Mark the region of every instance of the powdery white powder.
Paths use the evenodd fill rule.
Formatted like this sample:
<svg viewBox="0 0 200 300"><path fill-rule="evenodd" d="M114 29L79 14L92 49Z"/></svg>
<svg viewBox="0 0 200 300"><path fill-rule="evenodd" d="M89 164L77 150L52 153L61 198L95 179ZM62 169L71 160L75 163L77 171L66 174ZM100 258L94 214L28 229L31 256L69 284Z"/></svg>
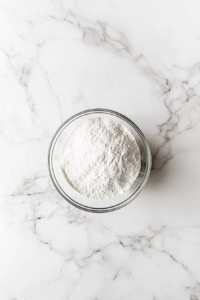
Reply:
<svg viewBox="0 0 200 300"><path fill-rule="evenodd" d="M81 124L70 134L64 147L61 159L61 167L69 184L76 190L87 197L99 200L104 200L123 193L129 189L138 175L141 164L141 160L139 148L134 137L129 130L120 124L112 120L104 118L91 118Z"/></svg>

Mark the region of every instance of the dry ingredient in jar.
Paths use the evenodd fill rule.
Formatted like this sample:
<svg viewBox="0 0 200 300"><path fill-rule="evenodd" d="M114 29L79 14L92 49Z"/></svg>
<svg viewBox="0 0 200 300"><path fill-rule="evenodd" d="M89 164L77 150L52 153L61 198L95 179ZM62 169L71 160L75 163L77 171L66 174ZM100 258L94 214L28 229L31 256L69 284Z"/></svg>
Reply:
<svg viewBox="0 0 200 300"><path fill-rule="evenodd" d="M61 167L67 180L72 187L80 193L89 198L100 200L107 199L123 193L129 189L137 177L140 170L141 160L139 148L134 137L129 130L120 124L110 119L102 118L91 118L78 126L69 136L64 147L61 159Z"/></svg>

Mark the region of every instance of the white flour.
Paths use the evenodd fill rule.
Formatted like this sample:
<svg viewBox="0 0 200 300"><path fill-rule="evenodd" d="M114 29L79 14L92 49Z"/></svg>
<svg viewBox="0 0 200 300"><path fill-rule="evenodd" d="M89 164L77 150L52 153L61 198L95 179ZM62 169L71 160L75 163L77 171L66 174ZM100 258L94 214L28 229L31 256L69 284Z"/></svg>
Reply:
<svg viewBox="0 0 200 300"><path fill-rule="evenodd" d="M122 193L128 190L138 175L141 164L140 151L133 135L124 127L120 124L109 119L101 118L91 118L78 126L70 135L64 147L61 159L61 167L70 185L80 193L87 197L100 200L103 199L107 199Z"/></svg>

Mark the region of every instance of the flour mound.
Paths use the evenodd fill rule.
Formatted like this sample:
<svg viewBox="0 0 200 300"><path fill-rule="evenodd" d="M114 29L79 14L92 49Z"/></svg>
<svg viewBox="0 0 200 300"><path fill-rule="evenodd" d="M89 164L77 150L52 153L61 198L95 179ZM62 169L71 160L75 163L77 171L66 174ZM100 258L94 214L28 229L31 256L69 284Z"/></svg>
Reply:
<svg viewBox="0 0 200 300"><path fill-rule="evenodd" d="M120 124L112 120L104 118L91 118L78 126L70 135L64 147L61 159L61 167L67 180L72 187L80 193L89 198L100 200L107 199L123 193L129 189L137 177L140 170L141 162L140 152L134 137L129 130Z"/></svg>

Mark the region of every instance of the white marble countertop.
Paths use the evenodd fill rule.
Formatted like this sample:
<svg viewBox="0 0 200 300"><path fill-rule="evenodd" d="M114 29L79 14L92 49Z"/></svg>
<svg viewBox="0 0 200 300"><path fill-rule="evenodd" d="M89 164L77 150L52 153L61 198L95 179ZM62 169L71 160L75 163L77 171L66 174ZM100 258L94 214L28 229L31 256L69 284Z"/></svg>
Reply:
<svg viewBox="0 0 200 300"><path fill-rule="evenodd" d="M0 163L0 300L191 300L200 300L200 109L200 32L199 1L173 0L168 1L128 0L29 0L2 0L0 4ZM142 129L150 144L153 157L153 168L147 187L130 205L113 213L103 214L86 213L73 207L60 197L50 181L47 164L47 152L50 141L58 126L71 115L83 110L97 107L108 108L124 114L131 119Z"/></svg>

